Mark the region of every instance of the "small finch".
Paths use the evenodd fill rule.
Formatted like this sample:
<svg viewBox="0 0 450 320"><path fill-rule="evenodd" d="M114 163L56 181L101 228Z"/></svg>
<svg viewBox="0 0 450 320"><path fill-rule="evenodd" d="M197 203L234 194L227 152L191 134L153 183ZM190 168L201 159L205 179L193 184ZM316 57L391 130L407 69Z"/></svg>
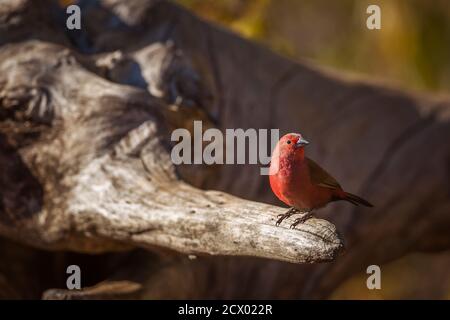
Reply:
<svg viewBox="0 0 450 320"><path fill-rule="evenodd" d="M305 156L305 152L304 147L309 144L300 134L290 133L282 137L275 148L271 158L271 163L269 171L269 179L272 190L277 197L286 204L291 207L286 213L278 216L277 226L285 219L297 213L304 213L301 217L296 219L290 228L293 228L311 217L314 209L320 208L333 201L344 200L348 201L355 205L361 204L370 207L374 207L369 202L353 194L344 191L336 180L316 163Z"/></svg>

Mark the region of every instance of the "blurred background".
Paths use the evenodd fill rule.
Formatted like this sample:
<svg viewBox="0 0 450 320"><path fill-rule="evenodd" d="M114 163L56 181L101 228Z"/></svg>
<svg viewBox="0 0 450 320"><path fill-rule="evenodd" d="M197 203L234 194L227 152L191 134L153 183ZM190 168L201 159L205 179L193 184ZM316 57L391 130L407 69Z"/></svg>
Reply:
<svg viewBox="0 0 450 320"><path fill-rule="evenodd" d="M307 61L319 66L329 67L364 78L375 78L399 88L447 95L450 89L450 2L446 0L393 0L381 1L343 0L337 1L319 0L176 0L181 4L205 19L219 24L245 37L258 42L285 56L297 61ZM353 298L360 299L412 299L421 298L450 299L450 252L436 254L412 254L382 266L382 290L369 291L365 285L367 277L365 273L353 276L338 288L330 298L341 299ZM381 9L381 30L368 30L365 26L368 15L365 9L371 4L378 4Z"/></svg>
<svg viewBox="0 0 450 320"><path fill-rule="evenodd" d="M243 36L262 43L278 53L296 60L310 60L318 65L331 67L347 72L355 72L372 77L378 77L388 81L399 87L436 92L448 92L450 87L450 2L446 0L391 0L381 1L347 0L334 1L322 0L176 0L181 4L209 21L213 21L233 30ZM382 26L381 30L369 30L365 28L367 16L366 9L371 4L380 5Z"/></svg>

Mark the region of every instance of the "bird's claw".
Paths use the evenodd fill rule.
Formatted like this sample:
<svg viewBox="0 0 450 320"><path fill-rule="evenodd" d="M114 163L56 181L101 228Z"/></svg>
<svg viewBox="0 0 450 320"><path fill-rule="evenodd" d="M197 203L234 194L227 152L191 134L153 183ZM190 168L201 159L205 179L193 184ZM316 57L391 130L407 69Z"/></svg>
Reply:
<svg viewBox="0 0 450 320"><path fill-rule="evenodd" d="M276 222L276 226L278 226L282 223L281 222L287 217L283 214L276 216L279 218Z"/></svg>
<svg viewBox="0 0 450 320"><path fill-rule="evenodd" d="M284 219L289 218L289 217L297 212L297 209L293 208L291 208L285 213L277 215L278 221L277 219L276 226L279 226Z"/></svg>
<svg viewBox="0 0 450 320"><path fill-rule="evenodd" d="M311 213L308 213L303 216L294 220L295 221L291 224L290 229L295 229L295 227L299 224L303 223L309 219L310 219L312 215Z"/></svg>
<svg viewBox="0 0 450 320"><path fill-rule="evenodd" d="M295 229L297 225L306 221L306 220L301 218L297 218L290 226L290 229Z"/></svg>

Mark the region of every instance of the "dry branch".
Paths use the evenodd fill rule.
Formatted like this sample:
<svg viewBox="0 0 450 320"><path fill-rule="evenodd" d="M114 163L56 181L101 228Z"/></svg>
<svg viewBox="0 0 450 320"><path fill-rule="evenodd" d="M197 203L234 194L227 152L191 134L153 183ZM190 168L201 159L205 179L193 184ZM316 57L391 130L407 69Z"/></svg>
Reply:
<svg viewBox="0 0 450 320"><path fill-rule="evenodd" d="M108 82L85 70L67 49L54 45L33 41L3 47L1 54L2 86L1 96L3 109L7 112L4 116L3 131L5 143L19 147L21 158L44 188L44 193L34 192L36 207L31 210L29 203L20 202L21 208L9 207L9 203L16 205L23 189L10 193L3 199L4 211L0 230L3 234L41 247L98 252L131 245L146 247L160 246L191 254L240 255L264 257L298 263L332 260L342 246L333 225L323 220L312 220L295 231L274 226L275 217L286 209L240 199L220 192L202 191L178 180L166 147L162 145L161 130L157 128L156 114L171 107L139 90ZM40 132L25 146L24 137L14 129L22 126L25 132ZM11 165L15 171L24 169L11 161L15 155L14 151L10 156L2 159L2 166ZM4 171L2 180L5 186L10 185L10 176ZM44 201L38 199L42 194Z"/></svg>
<svg viewBox="0 0 450 320"><path fill-rule="evenodd" d="M137 299L142 288L140 284L128 281L104 281L92 287L83 288L79 290L59 289L50 289L45 291L42 298L45 300L87 300L92 299L98 300L102 299L107 300L121 299L119 300L130 299Z"/></svg>

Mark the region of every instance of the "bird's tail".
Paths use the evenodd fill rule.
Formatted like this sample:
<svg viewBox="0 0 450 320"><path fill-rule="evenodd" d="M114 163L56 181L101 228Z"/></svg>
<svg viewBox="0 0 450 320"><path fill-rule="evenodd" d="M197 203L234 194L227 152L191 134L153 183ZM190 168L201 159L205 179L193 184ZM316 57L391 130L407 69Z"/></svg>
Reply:
<svg viewBox="0 0 450 320"><path fill-rule="evenodd" d="M351 193L346 192L345 191L343 200L344 200L348 201L357 206L360 204L361 204L368 207L373 207L373 205L364 199Z"/></svg>

